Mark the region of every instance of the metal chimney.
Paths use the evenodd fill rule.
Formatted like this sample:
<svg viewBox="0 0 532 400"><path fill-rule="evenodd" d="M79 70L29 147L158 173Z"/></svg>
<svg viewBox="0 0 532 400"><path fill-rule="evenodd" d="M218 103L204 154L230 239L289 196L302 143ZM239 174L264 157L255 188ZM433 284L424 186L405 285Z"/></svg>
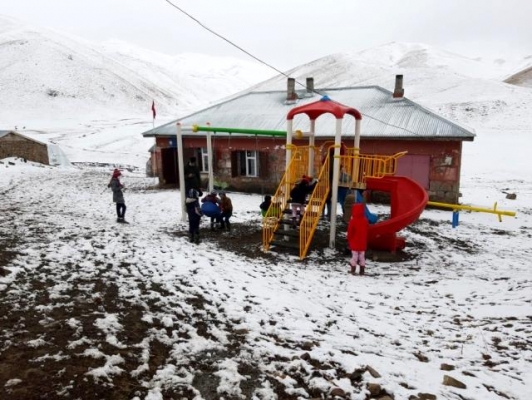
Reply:
<svg viewBox="0 0 532 400"><path fill-rule="evenodd" d="M289 101L293 101L297 100L298 97L295 91L295 78L288 78L287 83L287 95L286 100Z"/></svg>
<svg viewBox="0 0 532 400"><path fill-rule="evenodd" d="M314 90L314 81L313 77L307 77L306 80L306 88L307 94L313 94Z"/></svg>
<svg viewBox="0 0 532 400"><path fill-rule="evenodd" d="M395 84L395 88L393 94L393 98L402 98L404 94L403 81L403 75L396 75Z"/></svg>

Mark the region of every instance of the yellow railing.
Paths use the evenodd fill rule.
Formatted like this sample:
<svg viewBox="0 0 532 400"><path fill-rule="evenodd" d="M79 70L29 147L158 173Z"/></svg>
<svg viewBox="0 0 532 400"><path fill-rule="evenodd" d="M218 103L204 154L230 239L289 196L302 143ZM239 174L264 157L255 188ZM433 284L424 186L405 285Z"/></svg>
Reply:
<svg viewBox="0 0 532 400"><path fill-rule="evenodd" d="M323 211L330 189L330 162L329 155L328 153L323 163L322 167L317 178L318 182L313 190L305 208L305 212L302 218L299 229L299 255L300 259L305 258L311 243L314 234Z"/></svg>
<svg viewBox="0 0 532 400"><path fill-rule="evenodd" d="M265 251L269 250L270 244L282 218L284 210L286 209L290 198L290 191L294 184L304 175L308 175L308 171L309 147L298 147L292 146L292 158L287 168L275 193L272 197L272 202L263 219L263 225L262 234L263 248Z"/></svg>
<svg viewBox="0 0 532 400"><path fill-rule="evenodd" d="M350 185L345 182L340 181L340 186L350 186L356 188L365 188L365 179L368 178L383 178L382 177L395 174L397 169L397 160L406 154L407 152L400 152L390 156L376 155L357 154L354 149L348 149L345 155L340 156L341 164L349 178Z"/></svg>
<svg viewBox="0 0 532 400"><path fill-rule="evenodd" d="M279 225L290 198L290 192L295 183L299 181L303 175L308 175L309 155L309 147L300 147L292 146L292 158L275 194L272 198L272 203L263 220L263 247L265 251L269 250L270 244ZM346 154L339 156L343 174L348 178L342 181L342 172L340 178L340 185L364 189L366 184L366 178L381 178L385 176L395 174L397 167L397 160L407 153L403 152L388 156L376 155L360 155L353 149L347 149ZM315 159L314 166L319 171L317 184L307 203L299 228L299 256L301 260L306 256L326 202L331 186L331 166L330 151L327 152L325 160L317 160L319 153L315 147Z"/></svg>

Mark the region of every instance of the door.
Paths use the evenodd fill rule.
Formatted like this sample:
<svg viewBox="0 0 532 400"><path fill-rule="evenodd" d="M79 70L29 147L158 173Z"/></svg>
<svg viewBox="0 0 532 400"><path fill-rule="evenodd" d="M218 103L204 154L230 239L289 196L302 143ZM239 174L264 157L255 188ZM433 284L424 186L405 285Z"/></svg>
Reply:
<svg viewBox="0 0 532 400"><path fill-rule="evenodd" d="M420 184L423 188L427 190L429 189L430 165L430 156L426 155L408 155L408 154L398 159L397 171L395 175L408 177Z"/></svg>
<svg viewBox="0 0 532 400"><path fill-rule="evenodd" d="M161 148L162 164L162 177L165 184L177 184L178 182L177 152L177 148Z"/></svg>

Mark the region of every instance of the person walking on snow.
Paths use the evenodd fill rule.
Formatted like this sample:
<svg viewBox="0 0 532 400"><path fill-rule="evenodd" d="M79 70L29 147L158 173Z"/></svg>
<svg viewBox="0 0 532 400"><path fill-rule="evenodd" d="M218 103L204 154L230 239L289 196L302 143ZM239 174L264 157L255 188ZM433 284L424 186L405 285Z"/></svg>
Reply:
<svg viewBox="0 0 532 400"><path fill-rule="evenodd" d="M350 261L351 270L351 274L356 274L356 268L358 263L360 269L359 274L364 276L366 263L365 254L367 247L368 232L369 228L369 223L365 215L364 204L362 203L356 203L352 205L351 218L348 225L347 234L347 239L349 247L351 251L352 257Z"/></svg>
<svg viewBox="0 0 532 400"><path fill-rule="evenodd" d="M189 189L187 192L185 201L188 218L189 228L189 238L191 243L199 244L200 240L200 233L199 228L202 214L200 209L199 200L200 192L195 189Z"/></svg>
<svg viewBox="0 0 532 400"><path fill-rule="evenodd" d="M119 178L122 175L119 169L115 169L113 172L112 177L108 185L111 189L113 194L113 202L116 203L117 221L121 223L126 223L125 218L126 207L122 189L124 188L124 185L120 183Z"/></svg>

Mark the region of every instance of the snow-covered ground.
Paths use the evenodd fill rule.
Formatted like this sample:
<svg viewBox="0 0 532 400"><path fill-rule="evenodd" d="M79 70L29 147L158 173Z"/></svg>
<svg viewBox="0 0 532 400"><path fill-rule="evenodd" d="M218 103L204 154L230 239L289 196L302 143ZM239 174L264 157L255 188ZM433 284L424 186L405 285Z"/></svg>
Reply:
<svg viewBox="0 0 532 400"><path fill-rule="evenodd" d="M232 233L219 233L232 246L251 246L250 257L226 249L211 238L203 221L204 241L198 245L188 243L178 204L178 191L156 189L154 180L135 170L124 172L128 225L116 224L110 190L106 189L111 169L102 167L56 168L36 166L13 159L0 163L0 191L3 200L0 221L2 260L8 274L0 279L1 339L0 398L35 398L36 392L54 398L127 398L150 399L176 398L273 399L324 398L333 392L350 399L382 398L387 393L397 399L422 398L423 393L447 399L529 399L532 395L532 321L531 292L532 180L526 153L531 135L512 132L519 145L505 157L496 134L487 133L466 146L462 191L464 203L515 211L516 217L504 217L500 223L494 214L461 213L459 228L451 228L451 212L426 210L418 222L405 230L410 260L395 262L369 260L367 277L348 275L347 261L327 249L313 251L304 263L289 255L265 256L260 249L260 234L254 244L240 236L244 228L259 227L259 196L230 193L235 207ZM447 375L465 384L464 388L443 385ZM374 206L376 212L386 213L386 206ZM506 192L518 195L515 200L506 199Z"/></svg>
<svg viewBox="0 0 532 400"><path fill-rule="evenodd" d="M60 112L50 114L33 106L40 97L18 98L19 85L3 98L7 105L19 100L15 110L5 106L0 116L6 128L61 145L74 167L53 168L6 158L0 165L0 399L64 398L69 399L332 399L432 399L532 399L532 271L532 165L527 154L532 140L532 93L529 88L507 85L496 79L503 71L486 69L480 64L414 44L367 52L365 56L335 55L293 70L297 79L314 76L318 87L376 83L391 90L395 72L405 72L406 96L445 116L476 129L475 142L465 143L461 179L462 203L517 212L499 222L494 214L461 212L459 228L451 228L451 211L426 210L419 221L404 230L407 258L394 262L378 257L369 260L366 277L347 275L347 256L328 248L314 248L304 262L288 255L261 252L259 195L229 193L235 207L231 233L210 232L203 221L201 245L188 243L175 189L158 189L154 180L142 174L152 142L139 135L151 127L151 119L130 111L134 96L115 107L100 107L92 113L89 101L76 113L79 98L96 95L92 89L75 100L41 95L51 104L58 100ZM113 166L123 166L128 225L117 223L108 183ZM120 63L149 72L148 59L133 60L136 51L121 46ZM261 86L285 87L285 76ZM158 124L179 116L169 114L158 115ZM386 215L387 207L373 205L374 211ZM464 384L450 387L448 375ZM42 60L61 60L44 51ZM4 54L20 50L10 42ZM62 46L63 62L72 62ZM9 70L23 81L19 68ZM94 49L73 60L88 58Z"/></svg>

